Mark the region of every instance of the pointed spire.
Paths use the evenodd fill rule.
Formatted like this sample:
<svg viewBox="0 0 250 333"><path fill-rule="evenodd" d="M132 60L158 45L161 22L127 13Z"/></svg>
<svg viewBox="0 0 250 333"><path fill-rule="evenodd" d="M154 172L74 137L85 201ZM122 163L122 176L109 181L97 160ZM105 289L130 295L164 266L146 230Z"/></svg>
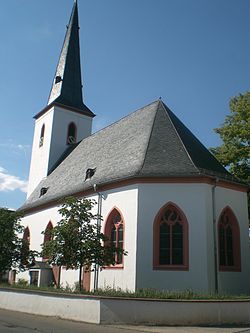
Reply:
<svg viewBox="0 0 250 333"><path fill-rule="evenodd" d="M87 108L83 102L80 58L79 32L78 15L78 9L77 0L74 0L74 3L71 16L69 22L63 45L59 59L48 102L48 105L54 102L60 103L60 104L82 110L84 113L90 116L94 116L94 114Z"/></svg>

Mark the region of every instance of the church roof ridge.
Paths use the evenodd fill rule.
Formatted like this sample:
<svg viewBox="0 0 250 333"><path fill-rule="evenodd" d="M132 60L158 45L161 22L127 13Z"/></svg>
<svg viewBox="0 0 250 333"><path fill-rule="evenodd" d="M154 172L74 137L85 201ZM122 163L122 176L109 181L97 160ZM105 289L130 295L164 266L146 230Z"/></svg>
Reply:
<svg viewBox="0 0 250 333"><path fill-rule="evenodd" d="M156 107L157 102L160 102L157 100L152 101L154 102L149 103L146 105L133 111L126 115L121 118L118 119L112 123L109 124L93 133L89 136L83 139L82 141L88 139L89 137L93 137L93 136L98 134L98 133L107 129L113 126L127 118L131 116L135 113L140 112L145 108L155 105Z"/></svg>
<svg viewBox="0 0 250 333"><path fill-rule="evenodd" d="M185 146L184 142L183 142L181 137L180 136L169 115L168 111L171 111L165 103L161 100L160 101L162 106L166 111L167 116L168 115L170 123L171 122L174 129L177 135L182 143L185 150L193 165L197 170L198 171L199 171L195 164L194 163L189 153L188 152L188 151Z"/></svg>

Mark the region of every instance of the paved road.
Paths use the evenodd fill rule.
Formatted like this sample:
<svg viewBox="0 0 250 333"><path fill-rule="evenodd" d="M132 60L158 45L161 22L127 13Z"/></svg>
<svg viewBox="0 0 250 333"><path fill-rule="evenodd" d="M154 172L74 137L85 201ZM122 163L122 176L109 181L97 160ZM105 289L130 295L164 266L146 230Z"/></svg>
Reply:
<svg viewBox="0 0 250 333"><path fill-rule="evenodd" d="M136 333L140 332L163 333L211 333L215 332L224 333L245 333L250 332L250 327L208 327L155 327L131 326L96 325L88 324L58 319L58 318L38 316L3 310L0 309L0 333L119 333Z"/></svg>

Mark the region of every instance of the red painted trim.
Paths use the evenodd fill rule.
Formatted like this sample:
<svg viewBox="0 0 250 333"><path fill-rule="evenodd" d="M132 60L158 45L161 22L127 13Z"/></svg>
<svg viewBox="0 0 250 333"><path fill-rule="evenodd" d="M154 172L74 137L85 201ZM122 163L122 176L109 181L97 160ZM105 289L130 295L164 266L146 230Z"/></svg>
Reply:
<svg viewBox="0 0 250 333"><path fill-rule="evenodd" d="M238 272L242 271L241 270L241 249L240 234L240 230L239 226L238 221L232 209L228 206L226 206L222 211L219 218L217 225L218 241L218 249L219 267L219 271ZM232 266L224 265L220 265L220 242L219 231L221 222L221 218L223 214L225 214L226 212L229 217L230 217L231 227L232 225L233 241L233 255L234 265ZM226 249L226 241L225 243L225 251Z"/></svg>
<svg viewBox="0 0 250 333"><path fill-rule="evenodd" d="M205 184L214 185L214 178L207 177L203 176L194 176L192 177L147 177L149 178L141 177L135 177L128 179L110 183L99 185L99 191L106 191L111 189L115 189L120 187L138 184L153 184L151 183L157 184L162 183L166 184L170 183L179 184L188 183L197 184ZM249 186L219 180L216 187L223 187L227 188L241 192L247 193ZM41 209L45 209L50 207L57 206L60 202L60 198L57 198L47 203L39 204L34 207L23 210L23 212L27 213L31 213ZM66 196L72 196L81 197L90 195L95 193L93 189L86 189L86 190L73 193L70 193ZM65 194L61 199L65 198Z"/></svg>
<svg viewBox="0 0 250 333"><path fill-rule="evenodd" d="M48 241L50 241L52 237L50 236L52 235L45 234L49 231L48 230L50 231L53 230L53 225L51 221L49 221L45 229L45 231L43 243L44 244ZM46 261L49 259L46 257L41 258L44 260L42 261Z"/></svg>
<svg viewBox="0 0 250 333"><path fill-rule="evenodd" d="M44 243L47 241L51 240L51 235L46 235L46 232L49 231L53 230L53 225L51 221L50 220L45 229L44 239Z"/></svg>
<svg viewBox="0 0 250 333"><path fill-rule="evenodd" d="M118 209L115 205L110 211L105 221L104 226L104 233L110 240L111 236L111 229L112 225L111 224L112 218L116 211L121 217L121 219L123 227L123 251L124 249L125 231L125 221L122 213L119 208ZM122 255L122 263L113 265L114 266L106 266L103 268L108 269L123 269L124 267L124 255ZM118 242L118 237L117 240ZM118 235L118 232L117 233Z"/></svg>
<svg viewBox="0 0 250 333"><path fill-rule="evenodd" d="M153 269L156 270L188 270L189 268L189 241L188 222L185 215L181 209L175 204L171 202L169 202L166 204L160 209L155 218L153 226ZM182 219L183 233L183 265L160 265L159 260L159 247L160 241L159 239L160 235L159 231L160 227L161 218L167 208L171 208L171 207L177 210L180 215Z"/></svg>
<svg viewBox="0 0 250 333"><path fill-rule="evenodd" d="M25 240L29 242L30 244L30 231L28 225L24 230L23 236L23 240Z"/></svg>
<svg viewBox="0 0 250 333"><path fill-rule="evenodd" d="M28 245L28 249L30 249L31 238L30 235L30 230L28 226L24 229L23 236L23 240L27 241Z"/></svg>

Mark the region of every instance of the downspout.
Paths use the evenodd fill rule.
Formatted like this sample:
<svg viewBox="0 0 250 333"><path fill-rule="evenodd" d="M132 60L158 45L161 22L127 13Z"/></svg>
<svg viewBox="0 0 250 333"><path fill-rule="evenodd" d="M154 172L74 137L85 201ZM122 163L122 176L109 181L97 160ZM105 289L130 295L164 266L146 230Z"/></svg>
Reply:
<svg viewBox="0 0 250 333"><path fill-rule="evenodd" d="M213 232L214 258L214 270L215 285L214 287L216 295L218 292L218 260L217 241L217 234L216 215L216 210L215 191L217 186L218 180L217 178L216 178L212 187L212 205L213 223Z"/></svg>
<svg viewBox="0 0 250 333"><path fill-rule="evenodd" d="M93 186L95 192L97 193L98 197L98 201L97 218L97 231L98 235L100 233L101 223L101 219L102 201L102 196L100 192L97 192L97 186L95 183ZM96 262L94 269L94 290L95 292L98 288L99 276L99 266Z"/></svg>

